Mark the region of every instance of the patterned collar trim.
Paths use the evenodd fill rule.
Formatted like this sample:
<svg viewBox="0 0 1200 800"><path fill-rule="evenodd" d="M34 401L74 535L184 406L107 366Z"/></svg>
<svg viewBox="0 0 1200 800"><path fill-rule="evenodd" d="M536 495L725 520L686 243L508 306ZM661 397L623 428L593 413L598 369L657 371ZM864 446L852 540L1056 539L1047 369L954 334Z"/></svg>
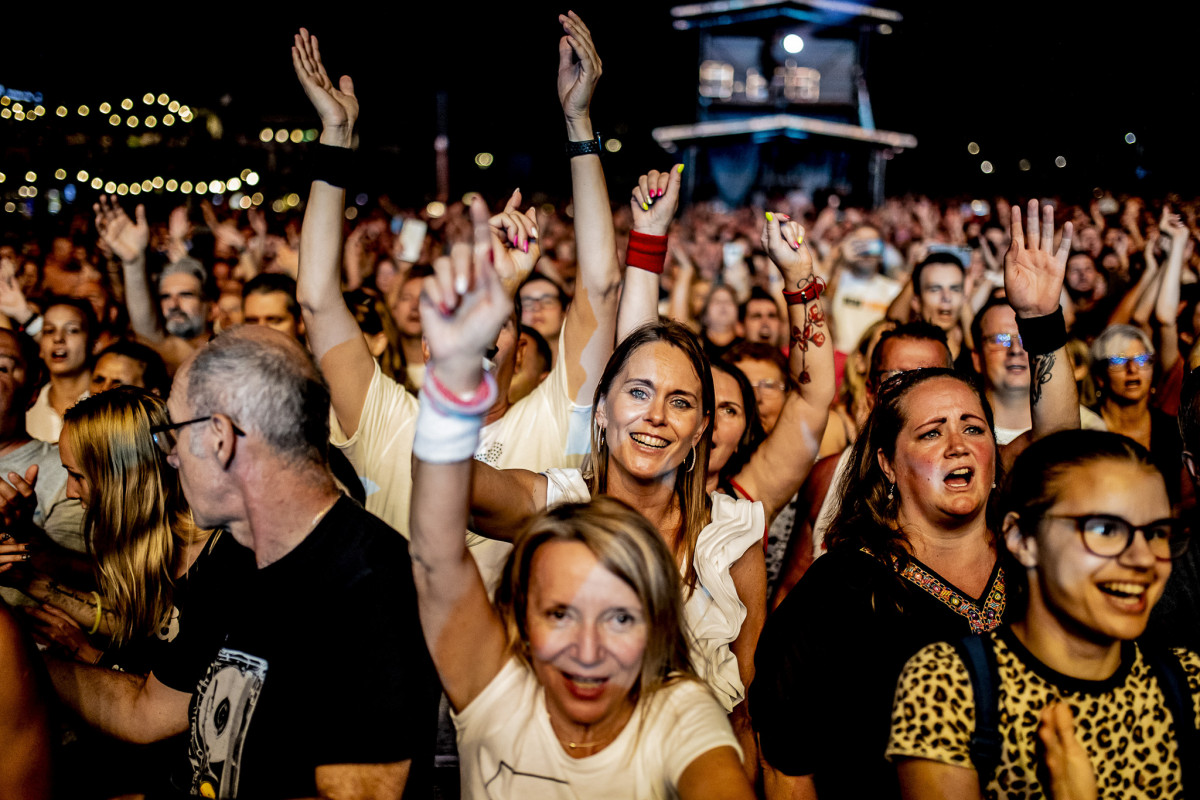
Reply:
<svg viewBox="0 0 1200 800"><path fill-rule="evenodd" d="M892 556L892 565L902 577L923 590L966 619L973 634L989 633L1000 625L1006 605L1006 582L1003 568L997 562L993 578L980 601L971 600L914 558L910 558L903 570L899 570L896 557ZM875 556L866 546L861 550L870 555Z"/></svg>

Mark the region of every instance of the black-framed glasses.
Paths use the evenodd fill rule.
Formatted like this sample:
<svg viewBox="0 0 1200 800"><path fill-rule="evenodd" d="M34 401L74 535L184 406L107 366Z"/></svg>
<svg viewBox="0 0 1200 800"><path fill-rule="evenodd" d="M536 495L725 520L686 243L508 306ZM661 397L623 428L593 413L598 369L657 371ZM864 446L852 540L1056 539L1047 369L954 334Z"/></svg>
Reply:
<svg viewBox="0 0 1200 800"><path fill-rule="evenodd" d="M1087 550L1097 556L1112 558L1118 557L1130 547L1136 534L1141 531L1151 553L1160 561L1169 561L1182 555L1187 549L1190 539L1190 532L1180 519L1164 519L1155 521L1143 526L1134 526L1123 518L1111 515L1095 514L1074 516L1045 514L1043 518L1067 520L1073 522Z"/></svg>
<svg viewBox="0 0 1200 800"><path fill-rule="evenodd" d="M184 427L212 419L216 415L208 415L181 422L152 426L150 432L154 442L165 455L169 456L175 451L177 444L177 438L176 431ZM245 437L246 433L230 420L231 426L236 435Z"/></svg>
<svg viewBox="0 0 1200 800"><path fill-rule="evenodd" d="M992 335L983 337L984 342L998 348L1010 349L1015 341L1019 345L1023 348L1023 342L1019 334L1002 333Z"/></svg>
<svg viewBox="0 0 1200 800"><path fill-rule="evenodd" d="M1110 368L1118 368L1126 366L1131 361L1138 367L1142 368L1153 365L1155 361L1155 354L1151 353L1143 353L1135 356L1127 356L1123 354L1111 356L1105 358Z"/></svg>
<svg viewBox="0 0 1200 800"><path fill-rule="evenodd" d="M536 296L527 296L521 297L519 301L522 311L536 311L544 309L550 310L560 307L561 303L560 298L556 295L540 295Z"/></svg>

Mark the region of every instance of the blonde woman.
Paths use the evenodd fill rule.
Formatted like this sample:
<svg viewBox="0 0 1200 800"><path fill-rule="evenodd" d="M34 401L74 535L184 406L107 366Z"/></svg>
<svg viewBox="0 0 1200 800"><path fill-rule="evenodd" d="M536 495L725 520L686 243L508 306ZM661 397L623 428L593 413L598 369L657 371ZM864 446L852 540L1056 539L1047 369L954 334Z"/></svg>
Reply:
<svg viewBox="0 0 1200 800"><path fill-rule="evenodd" d="M167 464L164 445L179 425L170 425L164 401L140 389L123 387L84 399L67 412L59 445L61 461L68 474L67 494L87 507L85 533L96 571L97 592L82 592L60 585L51 577L35 578L27 592L44 605L30 611L40 622L36 633L45 641L61 646L78 660L97 664L101 656L96 633L112 644L124 670L143 673L152 670L159 650L176 639L191 605L184 599L202 589L197 583L226 579L249 555L230 538L196 528L175 471ZM202 615L212 616L207 602Z"/></svg>

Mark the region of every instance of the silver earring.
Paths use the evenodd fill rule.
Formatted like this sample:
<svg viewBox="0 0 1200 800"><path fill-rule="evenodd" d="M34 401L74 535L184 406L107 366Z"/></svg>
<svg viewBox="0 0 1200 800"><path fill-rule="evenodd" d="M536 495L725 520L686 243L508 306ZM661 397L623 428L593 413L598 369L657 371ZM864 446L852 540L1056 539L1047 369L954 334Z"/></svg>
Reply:
<svg viewBox="0 0 1200 800"><path fill-rule="evenodd" d="M997 487L997 485L995 481L994 480L991 486L992 489L996 489Z"/></svg>
<svg viewBox="0 0 1200 800"><path fill-rule="evenodd" d="M887 498L889 502L894 501L894 496L895 484L890 484Z"/></svg>
<svg viewBox="0 0 1200 800"><path fill-rule="evenodd" d="M599 427L599 435L598 437L600 446L606 446L606 427Z"/></svg>
<svg viewBox="0 0 1200 800"><path fill-rule="evenodd" d="M691 465L685 470L689 473L693 471L697 461L696 448L694 444L691 450L691 458L692 456Z"/></svg>

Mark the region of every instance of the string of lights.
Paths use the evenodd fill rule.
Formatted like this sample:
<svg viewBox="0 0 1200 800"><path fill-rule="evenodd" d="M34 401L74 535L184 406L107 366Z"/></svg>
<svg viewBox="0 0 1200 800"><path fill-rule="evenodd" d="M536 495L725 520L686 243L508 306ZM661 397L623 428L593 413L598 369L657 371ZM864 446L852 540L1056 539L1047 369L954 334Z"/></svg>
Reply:
<svg viewBox="0 0 1200 800"><path fill-rule="evenodd" d="M154 128L160 124L170 127L178 121L189 123L195 119L195 111L164 93L156 95L148 91L142 98L142 103L149 108L149 113L121 115L108 101L101 102L96 108L100 115L109 114L108 122L115 127L124 124L131 128L141 127ZM39 102L31 107L5 94L0 96L0 119L18 121L35 121L46 117L48 112L45 106ZM75 117L86 118L93 112L88 104L81 104L74 111ZM134 111L135 103L131 98L125 98L118 104L120 111L129 112ZM68 118L73 112L65 105L59 105L55 111L55 117ZM155 105L165 108L162 112L155 112Z"/></svg>

